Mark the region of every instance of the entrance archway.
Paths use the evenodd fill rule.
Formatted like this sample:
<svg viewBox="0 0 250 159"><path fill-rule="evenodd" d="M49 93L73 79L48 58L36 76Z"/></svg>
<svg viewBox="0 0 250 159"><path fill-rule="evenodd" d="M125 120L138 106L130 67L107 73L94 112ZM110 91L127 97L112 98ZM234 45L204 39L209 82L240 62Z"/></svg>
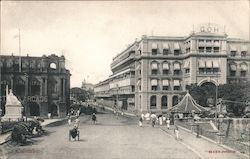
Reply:
<svg viewBox="0 0 250 159"><path fill-rule="evenodd" d="M33 102L29 103L30 116L40 116L40 109L39 104L35 103L36 102Z"/></svg>
<svg viewBox="0 0 250 159"><path fill-rule="evenodd" d="M53 117L54 116L58 116L58 107L54 102L50 107L50 111Z"/></svg>

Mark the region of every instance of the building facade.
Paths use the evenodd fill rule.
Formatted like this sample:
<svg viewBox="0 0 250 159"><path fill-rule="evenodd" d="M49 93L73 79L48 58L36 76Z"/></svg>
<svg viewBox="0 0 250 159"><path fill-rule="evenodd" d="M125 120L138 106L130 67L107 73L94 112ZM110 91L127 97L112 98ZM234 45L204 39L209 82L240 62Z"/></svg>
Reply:
<svg viewBox="0 0 250 159"><path fill-rule="evenodd" d="M122 101L123 108L134 110L139 112L152 111L165 111L179 102L181 97L185 94L189 85L194 84L201 85L208 82L217 85L229 83L234 83L250 81L250 41L228 37L224 30L215 24L206 24L200 26L188 36L184 37L152 36L142 36L141 40L136 41L121 53L114 57L111 65L111 69L113 73L108 79L95 85L95 91L97 100L106 101L110 104L115 100Z"/></svg>
<svg viewBox="0 0 250 159"><path fill-rule="evenodd" d="M21 102L24 107L24 111L25 115L30 116L47 116L48 113L50 113L54 116L65 116L69 108L70 102L70 71L65 68L65 57L63 56L59 57L53 54L49 56L36 57L24 56L7 56L1 55L0 60L1 75L0 79L1 83L1 107L4 113L5 109L5 89L8 84L8 88L13 90L14 95L16 95Z"/></svg>

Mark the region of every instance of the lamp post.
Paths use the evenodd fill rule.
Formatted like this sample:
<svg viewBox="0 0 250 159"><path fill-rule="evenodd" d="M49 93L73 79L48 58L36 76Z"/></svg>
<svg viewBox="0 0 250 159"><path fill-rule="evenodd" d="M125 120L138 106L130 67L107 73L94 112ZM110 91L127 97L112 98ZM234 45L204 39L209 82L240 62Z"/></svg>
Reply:
<svg viewBox="0 0 250 159"><path fill-rule="evenodd" d="M218 117L219 119L219 134L218 132L219 140L219 144L222 144L222 139L223 133L222 135L222 130L221 126L224 119L224 117L221 113Z"/></svg>

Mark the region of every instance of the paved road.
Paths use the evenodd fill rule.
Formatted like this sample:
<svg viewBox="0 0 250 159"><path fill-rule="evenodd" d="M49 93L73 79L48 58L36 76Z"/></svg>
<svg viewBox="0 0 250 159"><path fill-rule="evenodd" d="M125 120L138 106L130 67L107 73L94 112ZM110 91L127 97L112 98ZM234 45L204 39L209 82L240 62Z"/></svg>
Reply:
<svg viewBox="0 0 250 159"><path fill-rule="evenodd" d="M138 127L136 120L130 118L120 117L116 119L113 114L97 114L98 124L94 126L91 122L89 116L85 116L81 117L80 130L80 141L73 141L69 142L68 135L69 125L46 128L51 133L47 136L36 138L33 142L26 146L13 146L8 144L0 147L0 154L2 158L17 159L25 159L29 158L40 159L66 159L70 158L74 159L81 158L91 158L96 159L100 158L104 159L119 158L129 159L132 158L136 159L155 158L160 159L184 158L193 159L200 158L198 155L170 136L165 132L157 128L153 128L149 125L144 125L144 127Z"/></svg>

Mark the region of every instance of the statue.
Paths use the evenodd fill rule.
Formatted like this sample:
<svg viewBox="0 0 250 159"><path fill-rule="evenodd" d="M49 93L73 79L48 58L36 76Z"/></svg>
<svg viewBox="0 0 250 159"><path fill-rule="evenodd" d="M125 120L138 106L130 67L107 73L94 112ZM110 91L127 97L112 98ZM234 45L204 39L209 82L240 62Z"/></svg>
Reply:
<svg viewBox="0 0 250 159"><path fill-rule="evenodd" d="M6 87L6 98L5 111L5 115L1 118L4 120L10 120L14 121L18 120L22 118L23 107L21 103L13 93L11 89L10 88L10 92L8 92L8 84Z"/></svg>

